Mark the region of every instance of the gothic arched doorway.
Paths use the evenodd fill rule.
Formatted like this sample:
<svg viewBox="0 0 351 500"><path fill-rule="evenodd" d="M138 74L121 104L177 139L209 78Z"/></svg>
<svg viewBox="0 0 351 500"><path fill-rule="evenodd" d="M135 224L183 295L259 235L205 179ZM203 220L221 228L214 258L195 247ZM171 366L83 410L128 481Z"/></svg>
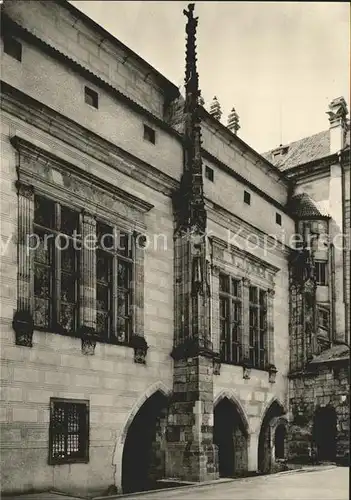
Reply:
<svg viewBox="0 0 351 500"><path fill-rule="evenodd" d="M218 448L219 472L220 477L233 477L242 474L247 471L248 462L247 453L247 431L243 420L235 403L229 400L226 396L218 402L214 409L214 435L213 439Z"/></svg>
<svg viewBox="0 0 351 500"><path fill-rule="evenodd" d="M154 488L157 480L164 477L164 452L162 444L167 411L168 401L166 396L159 391L157 391L142 405L129 427L124 444L122 460L122 488L123 494L149 490Z"/></svg>
<svg viewBox="0 0 351 500"><path fill-rule="evenodd" d="M272 445L271 424L273 420L281 416L285 413L283 408L277 401L273 401L264 415L261 427L259 436L258 449L258 472L265 474L270 473L272 469Z"/></svg>
<svg viewBox="0 0 351 500"><path fill-rule="evenodd" d="M313 440L316 447L318 461L335 461L336 457L336 446L337 424L337 418L335 409L331 406L327 406L318 408L315 413L313 431Z"/></svg>

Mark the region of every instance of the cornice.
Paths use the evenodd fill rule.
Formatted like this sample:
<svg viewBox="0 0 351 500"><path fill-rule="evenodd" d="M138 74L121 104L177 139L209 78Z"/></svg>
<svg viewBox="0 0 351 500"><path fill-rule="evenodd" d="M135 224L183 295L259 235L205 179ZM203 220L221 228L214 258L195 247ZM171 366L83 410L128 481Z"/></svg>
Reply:
<svg viewBox="0 0 351 500"><path fill-rule="evenodd" d="M49 151L44 149L33 142L31 142L20 133L18 132L9 140L14 148L20 153L20 157L22 156L30 158L36 162L40 162L45 164L49 163L51 168L55 168L61 171L68 173L73 177L78 178L87 184L92 186L100 191L109 195L114 199L137 210L142 213L150 211L155 206L139 198L118 187L112 185L106 182L86 171L80 168L77 164L73 164ZM18 167L19 171L26 171L20 159L20 163Z"/></svg>
<svg viewBox="0 0 351 500"><path fill-rule="evenodd" d="M71 119L62 115L1 80L1 110L12 115L56 138L68 145L113 168L144 184L154 190L162 193L167 196L171 196L172 192L178 187L179 183L166 174L118 146L102 138Z"/></svg>

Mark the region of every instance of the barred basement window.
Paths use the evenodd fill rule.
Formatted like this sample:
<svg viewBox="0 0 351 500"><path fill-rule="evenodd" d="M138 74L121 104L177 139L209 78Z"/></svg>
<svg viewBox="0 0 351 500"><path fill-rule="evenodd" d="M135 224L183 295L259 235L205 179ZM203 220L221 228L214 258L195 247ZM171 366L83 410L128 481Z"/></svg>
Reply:
<svg viewBox="0 0 351 500"><path fill-rule="evenodd" d="M241 281L224 274L220 274L219 279L220 326L220 352L222 362L236 364L240 363L242 359L242 337L241 339L242 317L241 288Z"/></svg>
<svg viewBox="0 0 351 500"><path fill-rule="evenodd" d="M260 289L258 287L250 286L249 291L249 353L252 366L259 369L264 369L266 365L266 346L267 324L267 292Z"/></svg>
<svg viewBox="0 0 351 500"><path fill-rule="evenodd" d="M74 243L79 232L80 222L80 214L74 210L41 196L35 195L34 224L35 246L33 247L34 255L34 323L37 328L46 329L71 333L77 329L79 312L79 249Z"/></svg>
<svg viewBox="0 0 351 500"><path fill-rule="evenodd" d="M130 234L123 233L104 223L97 222L97 231L98 247L96 257L96 272L97 286L96 292L97 300L97 333L102 337L112 342L124 343L128 343L130 339L132 328L132 313L131 309L132 297L132 281L134 256L133 253L133 240Z"/></svg>
<svg viewBox="0 0 351 500"><path fill-rule="evenodd" d="M54 398L50 398L50 416L49 439L49 464L82 463L87 463L89 460L89 401L83 400L74 400Z"/></svg>
<svg viewBox="0 0 351 500"><path fill-rule="evenodd" d="M315 261L316 284L322 286L326 286L327 284L327 263L325 262L321 262Z"/></svg>

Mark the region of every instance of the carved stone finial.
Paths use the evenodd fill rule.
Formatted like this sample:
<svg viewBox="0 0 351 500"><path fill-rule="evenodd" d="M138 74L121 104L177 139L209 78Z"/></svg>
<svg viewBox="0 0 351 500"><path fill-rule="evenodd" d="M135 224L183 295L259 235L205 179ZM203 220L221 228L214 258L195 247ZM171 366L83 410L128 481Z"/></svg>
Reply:
<svg viewBox="0 0 351 500"><path fill-rule="evenodd" d="M228 117L228 121L227 125L228 129L232 131L235 134L237 134L238 130L241 128L239 124L239 116L236 111L233 107Z"/></svg>
<svg viewBox="0 0 351 500"><path fill-rule="evenodd" d="M329 105L329 111L327 111L329 118L330 123L333 124L340 121L342 123L346 122L346 117L348 113L348 110L346 102L344 98L343 97L339 97L337 98L332 100L330 104Z"/></svg>
<svg viewBox="0 0 351 500"><path fill-rule="evenodd" d="M210 108L209 112L215 119L220 120L222 115L222 113L220 105L216 96L215 95L211 104L210 103Z"/></svg>

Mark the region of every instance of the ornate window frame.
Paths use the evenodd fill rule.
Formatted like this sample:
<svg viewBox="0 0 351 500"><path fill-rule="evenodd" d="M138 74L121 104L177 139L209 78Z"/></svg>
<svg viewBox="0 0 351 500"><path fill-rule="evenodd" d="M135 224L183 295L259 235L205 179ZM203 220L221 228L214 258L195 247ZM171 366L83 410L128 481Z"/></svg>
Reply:
<svg viewBox="0 0 351 500"><path fill-rule="evenodd" d="M33 232L34 210L34 192L79 211L82 215L82 238L95 231L96 219L101 220L124 231L132 234L139 244L135 246L132 287L133 291L132 317L133 323L131 340L129 345L134 347L136 355L134 360L144 363L147 346L144 336L144 252L142 244L146 227L144 214L152 209L153 205L87 172L80 159L71 163L50 151L48 146L35 144L24 134L17 133L11 139L11 143L17 151L18 228L18 282L17 309L14 316L13 326L16 334L16 344L31 347L34 328L33 317L33 254L30 250L28 235ZM95 335L96 319L96 264L95 251L83 246L81 258L80 297L80 319L81 323L76 335L82 338L82 349L85 354L93 354L96 342L101 340Z"/></svg>
<svg viewBox="0 0 351 500"><path fill-rule="evenodd" d="M277 370L274 363L274 298L275 276L280 269L253 255L248 252L228 243L217 237L211 237L212 251L212 296L214 301L219 303L219 277L220 273L228 274L235 279L242 280L242 348L243 352L241 364L243 367L243 378L250 378L250 368L261 369L269 372L269 382L274 383ZM254 286L266 292L267 296L267 309L266 362L264 368L259 368L251 366L249 351L249 290L250 286ZM220 327L219 320L219 307L214 302L213 307L212 335L215 350L219 352Z"/></svg>

